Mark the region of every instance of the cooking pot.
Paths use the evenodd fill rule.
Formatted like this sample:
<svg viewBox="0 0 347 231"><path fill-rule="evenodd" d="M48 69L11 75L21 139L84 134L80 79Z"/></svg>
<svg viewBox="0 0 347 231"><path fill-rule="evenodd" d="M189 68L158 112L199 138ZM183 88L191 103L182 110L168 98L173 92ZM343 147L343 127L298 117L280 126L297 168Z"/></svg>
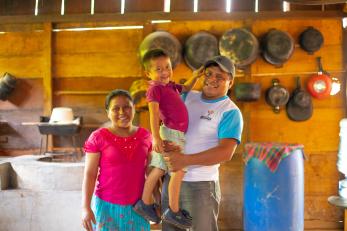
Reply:
<svg viewBox="0 0 347 231"><path fill-rule="evenodd" d="M319 50L323 44L324 40L322 33L318 30L313 27L310 26L299 35L299 43L301 48L310 54L313 54L314 52Z"/></svg>
<svg viewBox="0 0 347 231"><path fill-rule="evenodd" d="M234 87L234 91L236 100L241 101L248 102L255 101L259 99L261 94L261 85L260 83L256 83L244 82L242 83L236 83Z"/></svg>
<svg viewBox="0 0 347 231"><path fill-rule="evenodd" d="M332 87L332 80L327 72L323 70L321 61L321 57L317 57L317 60L319 71L318 73L311 76L308 80L307 85L307 89L310 94L314 97L318 99L322 99L327 98L330 94Z"/></svg>
<svg viewBox="0 0 347 231"><path fill-rule="evenodd" d="M74 117L72 109L67 107L55 107L57 108L53 108L49 122L49 123L58 124L68 124L73 123Z"/></svg>
<svg viewBox="0 0 347 231"><path fill-rule="evenodd" d="M259 44L257 39L248 29L244 28L235 28L227 31L223 34L219 41L219 46L220 54L229 58L232 60L236 67L241 68L241 69L254 62L258 56L259 50Z"/></svg>
<svg viewBox="0 0 347 231"><path fill-rule="evenodd" d="M194 70L199 68L200 67L208 60L213 57L218 55L218 41L216 37L210 33L201 31L189 37L185 44L184 51L184 58L186 63L190 68Z"/></svg>
<svg viewBox="0 0 347 231"><path fill-rule="evenodd" d="M291 35L286 32L280 30L274 29L270 29L263 37L261 41L262 53L265 60L271 64L276 65L274 66L280 67L290 58L294 50L294 40L291 36Z"/></svg>
<svg viewBox="0 0 347 231"><path fill-rule="evenodd" d="M16 78L8 73L5 73L3 77L1 77L0 82L0 100L4 100L3 101L7 100L9 96L13 91L15 87L17 81Z"/></svg>
<svg viewBox="0 0 347 231"><path fill-rule="evenodd" d="M279 84L279 80L278 79L274 79L273 78L272 83L273 86L269 88L266 92L265 99L268 104L272 107L273 107L273 111L276 113L279 113L280 111L280 107L286 105L289 99L289 94L288 90Z"/></svg>
<svg viewBox="0 0 347 231"><path fill-rule="evenodd" d="M143 60L142 60L144 56L148 50L157 49L161 49L166 53L168 54L171 60L172 66L174 69L181 61L181 56L182 48L180 43L177 38L168 32L164 31L155 31L146 36L141 43L139 47L139 51L141 62L141 64Z"/></svg>

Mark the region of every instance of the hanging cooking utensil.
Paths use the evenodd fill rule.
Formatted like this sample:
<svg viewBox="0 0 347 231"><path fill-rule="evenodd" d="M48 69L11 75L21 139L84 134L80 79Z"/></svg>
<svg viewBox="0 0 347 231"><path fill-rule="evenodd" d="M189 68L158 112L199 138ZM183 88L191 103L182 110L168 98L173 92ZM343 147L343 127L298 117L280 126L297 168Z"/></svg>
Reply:
<svg viewBox="0 0 347 231"><path fill-rule="evenodd" d="M259 50L259 44L257 39L248 29L244 28L235 28L225 32L222 36L219 41L219 46L220 54L229 58L232 60L236 67L241 68L241 69L254 62L258 56Z"/></svg>
<svg viewBox="0 0 347 231"><path fill-rule="evenodd" d="M322 99L327 98L330 94L332 87L332 80L327 72L323 70L322 64L321 61L321 57L317 57L317 62L319 70L317 74L312 75L308 80L307 85L307 89L310 94L314 97L318 99Z"/></svg>
<svg viewBox="0 0 347 231"><path fill-rule="evenodd" d="M274 29L270 29L263 37L261 41L262 53L262 54L264 58L267 62L276 66L277 67L282 67L285 62L290 58L293 53L294 49L294 40L289 33L280 30Z"/></svg>
<svg viewBox="0 0 347 231"><path fill-rule="evenodd" d="M182 48L180 43L176 37L170 33L165 31L155 31L146 36L141 43L139 47L139 52L140 54L141 64L143 60L142 60L147 51L154 49L161 49L166 53L168 54L171 60L172 66L174 69L181 61L181 56Z"/></svg>
<svg viewBox="0 0 347 231"><path fill-rule="evenodd" d="M269 88L266 92L265 97L266 102L272 107L273 107L273 111L276 113L279 113L280 111L280 107L286 105L289 99L289 94L288 90L281 85L280 86L279 81L278 79L274 79L273 78L272 83L273 86Z"/></svg>
<svg viewBox="0 0 347 231"><path fill-rule="evenodd" d="M213 57L218 55L218 41L216 37L210 33L202 31L199 32L189 37L185 43L184 52L184 58L187 65L193 70L197 69L203 65L206 61Z"/></svg>
<svg viewBox="0 0 347 231"><path fill-rule="evenodd" d="M259 99L261 94L261 85L260 83L256 83L244 82L242 83L236 83L234 87L234 91L236 100L239 101L250 102L255 101Z"/></svg>
<svg viewBox="0 0 347 231"><path fill-rule="evenodd" d="M287 116L288 114L289 119L293 120L294 121L305 121L312 117L313 111L313 107L312 102L311 95L307 92L301 87L300 77L296 77L296 88L293 92L286 106Z"/></svg>
<svg viewBox="0 0 347 231"><path fill-rule="evenodd" d="M314 27L310 26L302 32L299 36L299 43L301 48L310 54L313 54L314 52L319 50L322 46L324 42L324 39L322 33Z"/></svg>

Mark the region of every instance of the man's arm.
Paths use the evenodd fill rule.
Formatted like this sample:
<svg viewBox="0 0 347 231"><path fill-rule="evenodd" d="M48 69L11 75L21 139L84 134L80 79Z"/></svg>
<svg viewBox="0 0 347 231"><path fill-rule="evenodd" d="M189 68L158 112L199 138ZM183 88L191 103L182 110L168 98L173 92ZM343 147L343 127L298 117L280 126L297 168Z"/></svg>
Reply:
<svg viewBox="0 0 347 231"><path fill-rule="evenodd" d="M180 152L174 151L164 155L166 161L171 171L176 171L190 165L212 165L221 163L227 161L231 159L235 151L238 144L236 140L231 138L226 138L220 140L219 144L215 147L198 153L194 154L185 155Z"/></svg>

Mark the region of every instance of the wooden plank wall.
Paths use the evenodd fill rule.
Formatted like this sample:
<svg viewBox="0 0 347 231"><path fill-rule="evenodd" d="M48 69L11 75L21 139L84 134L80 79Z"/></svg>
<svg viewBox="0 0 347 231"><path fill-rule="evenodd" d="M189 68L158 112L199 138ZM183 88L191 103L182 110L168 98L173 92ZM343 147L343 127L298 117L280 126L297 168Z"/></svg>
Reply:
<svg viewBox="0 0 347 231"><path fill-rule="evenodd" d="M336 156L338 148L339 120L345 116L344 97L342 93L324 100L314 100L314 116L306 122L295 122L288 120L284 110L275 115L264 99L265 90L270 86L272 78L277 77L285 87L292 91L295 85L295 76L301 76L302 82L306 82L309 76L317 71L315 56L322 56L324 68L342 81L344 77L344 70L342 52L342 31L341 20L336 18L304 20L298 19L246 20L222 21L183 21L152 25L149 30L167 30L177 37L183 45L189 36L201 30L206 30L219 37L228 29L243 26L250 27L258 38L270 28L282 29L289 32L296 41L295 52L289 61L281 68L276 68L259 57L245 73L239 71L236 82L258 82L262 84L262 97L259 101L252 103L237 102L244 115L246 124L242 143L232 161L221 166L221 178L223 198L221 209L220 224L222 230L242 230L243 180L243 163L242 158L243 144L250 141L259 142L263 141L297 143L304 144L306 157L305 166L305 229L322 230L336 230L341 229L342 211L328 204L326 199L331 195L336 195L339 177L336 167ZM137 49L145 34L144 30L134 30L85 31L77 32L66 31L52 33L51 57L52 61L52 102L54 107L61 106L73 107L75 115L83 116L86 125L100 125L106 121L103 103L106 92L115 88L128 89L133 81L142 77L142 69L139 61ZM40 136L35 126L22 126L21 122L36 121L43 112L44 80L49 67L46 62L48 33L41 24L24 24L22 25L6 25L8 33L0 34L0 73L9 72L19 78L19 83L15 91L7 101L0 101L0 121L7 120L10 128L5 130L9 142L0 144L0 154L18 154L15 149L28 151L39 148ZM298 47L298 34L308 26L314 26L322 31L325 39L324 47L313 55L309 55ZM52 28L61 28L81 26L100 26L120 23L114 22L102 23L68 23L54 24ZM191 70L182 62L174 71L174 79L178 81L191 75ZM140 114L140 123L148 128L148 113L144 112ZM81 143L95 126L85 126L81 138ZM124 24L140 24L137 22L121 23ZM5 129L0 129L0 137L3 133Z"/></svg>

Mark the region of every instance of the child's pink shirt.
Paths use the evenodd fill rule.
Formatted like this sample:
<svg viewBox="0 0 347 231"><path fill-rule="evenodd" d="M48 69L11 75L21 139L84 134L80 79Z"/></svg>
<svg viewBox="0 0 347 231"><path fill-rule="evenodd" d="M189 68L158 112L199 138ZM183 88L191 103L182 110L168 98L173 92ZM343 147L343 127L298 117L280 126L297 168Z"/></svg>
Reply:
<svg viewBox="0 0 347 231"><path fill-rule="evenodd" d="M129 137L121 137L112 133L106 128L100 128L92 133L85 143L84 147L85 153L100 153L99 170L95 191L95 195L103 200L114 204L125 205L131 205L141 198L145 179L145 175L147 163L147 158L152 148L152 139L151 135L146 129L139 127L136 133Z"/></svg>

